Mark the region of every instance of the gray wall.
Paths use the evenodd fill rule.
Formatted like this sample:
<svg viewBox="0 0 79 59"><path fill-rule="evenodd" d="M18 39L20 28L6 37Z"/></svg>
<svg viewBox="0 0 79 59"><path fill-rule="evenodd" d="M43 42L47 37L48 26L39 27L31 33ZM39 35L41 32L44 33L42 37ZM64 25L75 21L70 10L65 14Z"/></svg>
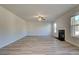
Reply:
<svg viewBox="0 0 79 59"><path fill-rule="evenodd" d="M26 29L26 25L25 27L26 23L25 21L24 23L24 20L18 17L12 13L10 12L6 9L0 6L0 48L5 46L17 40L22 38L23 37L27 35Z"/></svg>
<svg viewBox="0 0 79 59"><path fill-rule="evenodd" d="M58 36L58 30L61 29L65 29L66 34L65 32L66 37L65 35L65 37L66 41L79 47L79 38L75 38L71 37L70 28L70 20L71 16L75 15L79 13L79 6L76 7L67 12L57 19L56 20L55 22L57 23L57 32L52 34L54 36ZM53 24L52 23L52 25L53 25ZM52 30L52 32L53 32L53 31Z"/></svg>
<svg viewBox="0 0 79 59"><path fill-rule="evenodd" d="M26 28L27 28L27 36L47 36L51 35L51 24L49 23L36 22L27 22ZM28 25L29 26L27 26L27 25Z"/></svg>
<svg viewBox="0 0 79 59"><path fill-rule="evenodd" d="M20 39L24 37L25 36L47 36L51 34L51 24L47 23L45 23L37 22L39 23L26 21L17 16L8 10L0 6L0 48L5 46L13 42L15 42L15 41Z"/></svg>

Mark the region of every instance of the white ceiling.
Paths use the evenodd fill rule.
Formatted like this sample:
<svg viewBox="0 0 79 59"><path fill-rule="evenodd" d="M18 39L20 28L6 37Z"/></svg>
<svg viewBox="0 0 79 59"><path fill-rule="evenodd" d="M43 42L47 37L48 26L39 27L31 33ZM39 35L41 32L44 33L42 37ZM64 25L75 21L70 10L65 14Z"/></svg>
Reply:
<svg viewBox="0 0 79 59"><path fill-rule="evenodd" d="M7 4L3 5L2 6L6 8L18 16L19 16L25 20L35 21L36 19L32 16L35 16L39 14L44 15L47 17L47 21L53 21L58 17L62 15L62 14L75 7L76 6L78 5L68 4L10 4L6 5Z"/></svg>

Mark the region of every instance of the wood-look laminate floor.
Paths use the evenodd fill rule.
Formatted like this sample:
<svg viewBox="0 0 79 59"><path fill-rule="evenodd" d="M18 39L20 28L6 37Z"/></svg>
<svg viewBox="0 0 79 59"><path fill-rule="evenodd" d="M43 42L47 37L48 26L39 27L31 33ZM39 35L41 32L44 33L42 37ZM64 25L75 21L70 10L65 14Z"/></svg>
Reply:
<svg viewBox="0 0 79 59"><path fill-rule="evenodd" d="M75 55L79 54L79 48L68 43L63 41L60 41L52 37L24 37L24 38L13 43L5 47L0 49L0 54L3 55L31 55L29 54L34 55L40 54L39 55L41 54L44 55L73 55L71 54Z"/></svg>

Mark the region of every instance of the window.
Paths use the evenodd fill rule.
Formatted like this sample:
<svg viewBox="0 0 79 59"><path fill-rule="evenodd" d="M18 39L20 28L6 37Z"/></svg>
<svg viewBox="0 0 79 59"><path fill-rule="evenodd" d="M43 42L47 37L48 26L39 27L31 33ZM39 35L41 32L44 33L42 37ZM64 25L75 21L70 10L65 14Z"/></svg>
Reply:
<svg viewBox="0 0 79 59"><path fill-rule="evenodd" d="M57 26L56 22L55 24L54 22L54 33L56 33L57 29L56 31Z"/></svg>
<svg viewBox="0 0 79 59"><path fill-rule="evenodd" d="M71 35L74 37L78 37L79 35L79 15L76 16L72 17L71 18Z"/></svg>

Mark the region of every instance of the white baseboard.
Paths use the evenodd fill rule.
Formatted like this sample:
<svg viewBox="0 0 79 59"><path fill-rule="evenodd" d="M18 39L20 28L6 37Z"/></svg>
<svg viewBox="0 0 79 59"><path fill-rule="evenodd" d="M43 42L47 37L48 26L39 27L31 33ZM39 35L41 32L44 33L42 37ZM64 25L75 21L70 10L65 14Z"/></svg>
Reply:
<svg viewBox="0 0 79 59"><path fill-rule="evenodd" d="M66 40L66 42L73 45L77 47L79 47L79 45L75 43L68 40Z"/></svg>

